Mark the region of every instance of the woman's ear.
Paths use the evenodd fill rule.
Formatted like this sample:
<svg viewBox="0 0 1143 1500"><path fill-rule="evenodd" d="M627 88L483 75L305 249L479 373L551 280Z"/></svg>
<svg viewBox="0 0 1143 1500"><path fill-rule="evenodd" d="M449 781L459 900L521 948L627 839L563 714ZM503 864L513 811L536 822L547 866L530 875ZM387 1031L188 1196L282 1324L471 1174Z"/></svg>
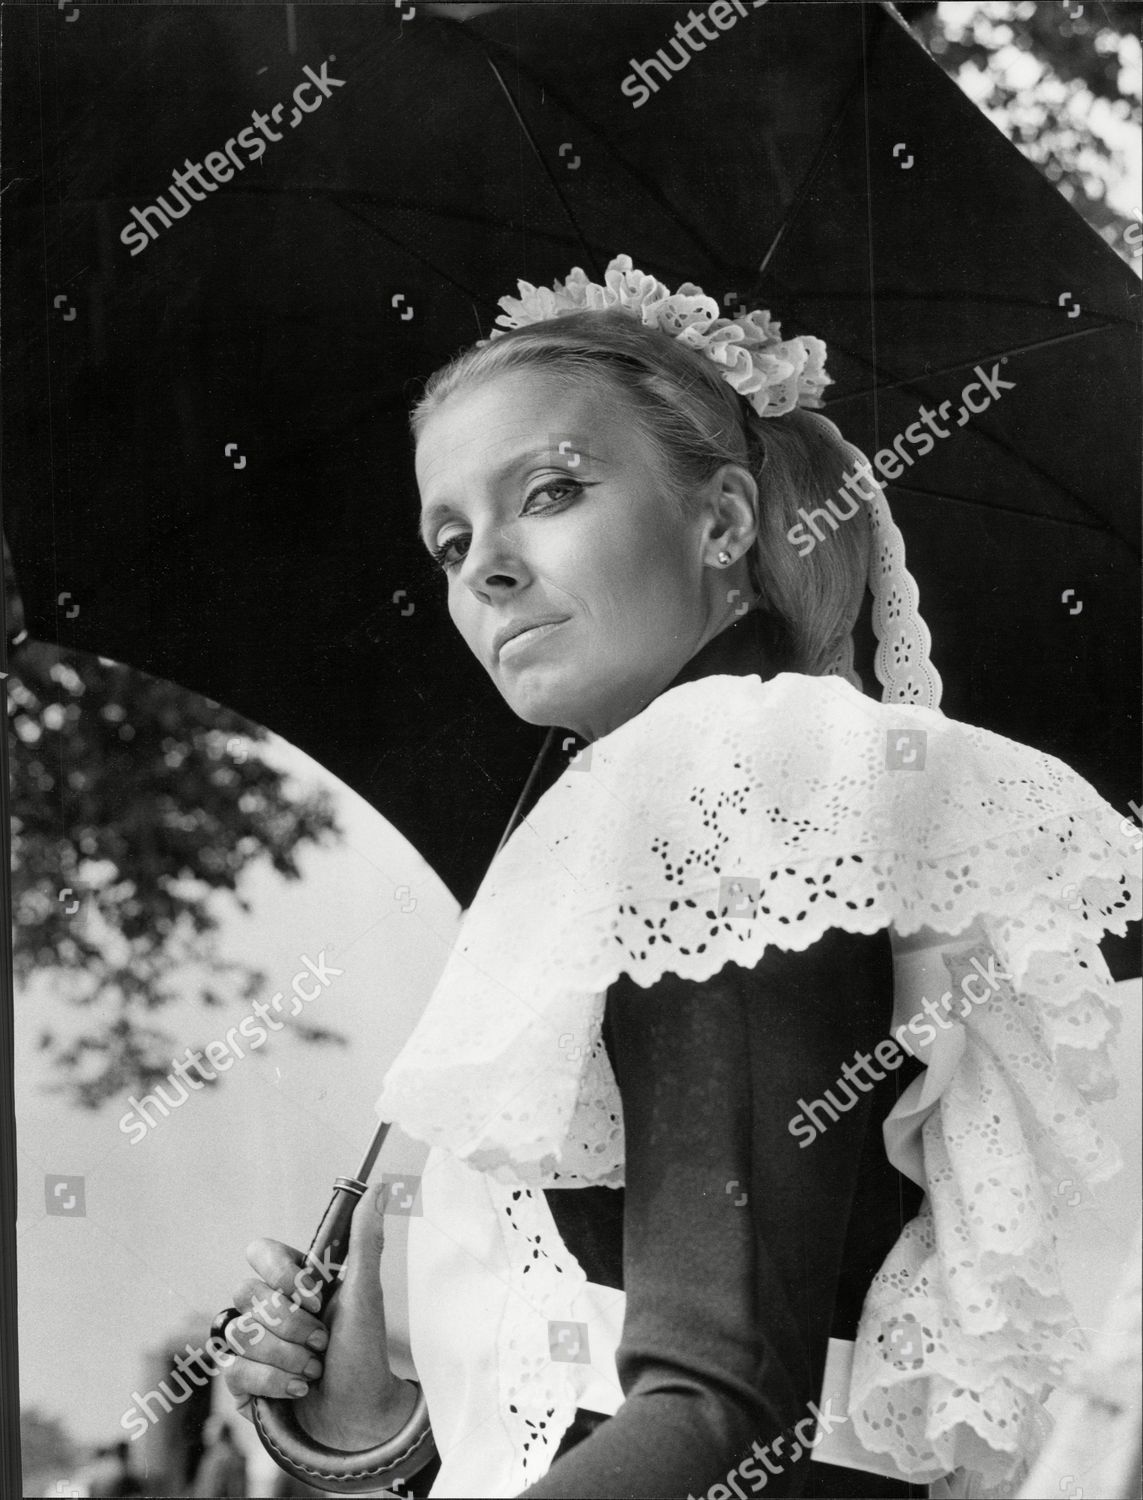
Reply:
<svg viewBox="0 0 1143 1500"><path fill-rule="evenodd" d="M729 463L723 465L710 480L703 513L705 522L704 549L708 549L713 557L720 551L729 552L732 558L738 559L753 545L758 533L758 486L753 476L744 465Z"/></svg>

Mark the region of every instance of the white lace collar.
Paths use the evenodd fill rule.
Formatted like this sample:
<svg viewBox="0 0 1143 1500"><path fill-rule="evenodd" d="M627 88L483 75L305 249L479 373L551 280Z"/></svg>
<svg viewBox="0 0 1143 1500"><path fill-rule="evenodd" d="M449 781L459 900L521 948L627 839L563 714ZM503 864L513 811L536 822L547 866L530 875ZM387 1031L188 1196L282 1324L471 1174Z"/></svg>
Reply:
<svg viewBox="0 0 1143 1500"><path fill-rule="evenodd" d="M674 687L586 752L543 797L500 852L463 921L458 941L417 1029L387 1074L377 1110L412 1134L509 1179L619 1181L622 1169L622 1132L610 1125L617 1095L597 1042L606 988L623 972L647 986L668 971L703 980L731 961L752 966L768 945L802 951L828 930L961 933L980 917L1001 928L1020 977L1040 950L1123 929L1134 870L1119 816L1063 762L928 709L875 703L839 679L786 673L774 678L710 676ZM1075 1040L1075 1026L1063 1025L1056 1041Z"/></svg>
<svg viewBox="0 0 1143 1500"><path fill-rule="evenodd" d="M624 1157L620 1098L600 1036L606 990L622 972L647 987L668 971L701 981L730 961L753 966L769 945L802 951L828 930L962 936L945 957L951 975L974 954L992 954L1006 982L962 1021L897 1122L911 1131L929 1198L872 1285L856 1343L850 1413L862 1442L923 1480L968 1464L1006 1491L1036 1423L1041 1393L1083 1349L1056 1268L1052 1224L1062 1205L1048 1183L1097 1181L1117 1168L1117 1151L1101 1138L1086 1101L1107 1090L1108 1046L1118 1018L1097 939L1139 914L1139 873L1119 815L1061 761L926 708L872 702L841 679L785 673L764 683L756 676L710 676L671 688L564 771L493 862L420 1023L385 1077L378 1114L509 1185L622 1183ZM531 1375L539 1410L550 1410L561 1376L538 1346ZM898 966L896 1008L919 1007L908 963ZM886 1328L924 1330L903 1349Z"/></svg>

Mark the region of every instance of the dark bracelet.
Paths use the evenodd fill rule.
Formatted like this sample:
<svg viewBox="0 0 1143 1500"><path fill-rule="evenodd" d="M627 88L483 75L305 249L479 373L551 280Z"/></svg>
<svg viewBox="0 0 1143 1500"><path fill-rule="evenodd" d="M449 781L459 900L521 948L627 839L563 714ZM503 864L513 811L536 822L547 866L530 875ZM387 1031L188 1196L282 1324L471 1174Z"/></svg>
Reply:
<svg viewBox="0 0 1143 1500"><path fill-rule="evenodd" d="M420 1471L437 1455L422 1387L416 1385L417 1399L409 1419L394 1436L372 1448L350 1452L329 1447L306 1433L299 1423L293 1401L258 1397L252 1400L251 1415L262 1444L281 1469L295 1479L338 1494L361 1494L406 1479Z"/></svg>

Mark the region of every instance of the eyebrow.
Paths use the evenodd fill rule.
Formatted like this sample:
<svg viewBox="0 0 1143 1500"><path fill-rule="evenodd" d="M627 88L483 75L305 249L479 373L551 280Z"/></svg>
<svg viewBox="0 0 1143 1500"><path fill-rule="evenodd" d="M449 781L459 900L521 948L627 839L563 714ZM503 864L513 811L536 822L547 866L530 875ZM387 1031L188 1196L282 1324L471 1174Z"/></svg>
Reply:
<svg viewBox="0 0 1143 1500"><path fill-rule="evenodd" d="M430 537L433 527L454 509L448 502L438 501L429 506L421 516L416 533L417 537L426 548L430 546ZM517 456L509 460L493 473L493 482L498 482L542 456L559 453L558 446L546 446ZM603 461L574 442L570 450L585 459L595 462Z"/></svg>

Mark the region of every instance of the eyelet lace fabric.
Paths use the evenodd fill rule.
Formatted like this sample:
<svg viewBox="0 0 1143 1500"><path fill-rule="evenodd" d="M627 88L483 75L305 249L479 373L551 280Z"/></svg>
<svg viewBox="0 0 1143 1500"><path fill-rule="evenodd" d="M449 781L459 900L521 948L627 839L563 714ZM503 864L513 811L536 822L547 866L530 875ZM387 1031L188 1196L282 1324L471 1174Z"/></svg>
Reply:
<svg viewBox="0 0 1143 1500"><path fill-rule="evenodd" d="M866 488L872 490L866 501L869 507L870 552L867 582L873 603L872 623L878 645L873 669L883 688L883 701L937 709L940 705L943 683L931 660L931 636L920 610L918 585L906 565L904 539L890 511L884 489L870 461L858 447L846 439L833 421L817 411L809 413L809 419L826 430L845 455L845 469L861 475ZM853 668L853 637L848 638L830 672L861 688Z"/></svg>
<svg viewBox="0 0 1143 1500"><path fill-rule="evenodd" d="M522 1485L537 1477L536 1448L549 1459L575 1409L573 1367L551 1359L547 1322L520 1309L563 1306L580 1269L557 1237L544 1243L540 1187L623 1182L621 1099L599 1036L607 988L624 972L646 988L667 972L702 981L730 962L753 967L770 945L802 952L831 928L955 939L944 959L953 984L973 957L990 956L997 976L986 997L957 1016L962 1051L920 1128L927 1200L872 1283L857 1336L849 1412L861 1443L924 1483L956 1469L976 1472L976 1493L1010 1494L1039 1433L1041 1398L1085 1348L1061 1283L1054 1245L1057 1215L1120 1165L1115 1147L1101 1137L1088 1103L1111 1090L1108 1050L1119 1016L1097 940L1139 914L1139 879L1130 826L1089 785L1058 760L925 707L868 700L843 679L785 673L775 678L711 676L670 689L572 763L503 847L463 922L458 941L418 1026L385 1078L377 1113L487 1175L512 1227L504 1230L517 1312L502 1325L498 1356Z"/></svg>

